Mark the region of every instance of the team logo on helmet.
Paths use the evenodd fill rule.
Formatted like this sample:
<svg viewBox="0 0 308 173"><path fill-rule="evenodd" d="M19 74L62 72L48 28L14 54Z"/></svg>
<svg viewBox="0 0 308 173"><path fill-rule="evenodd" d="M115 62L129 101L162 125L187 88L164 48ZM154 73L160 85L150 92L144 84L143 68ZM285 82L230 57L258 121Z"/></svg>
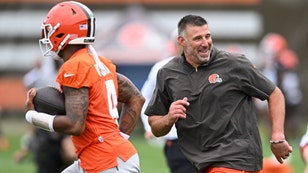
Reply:
<svg viewBox="0 0 308 173"><path fill-rule="evenodd" d="M211 83L215 83L220 82L218 83L222 82L222 78L220 78L218 74L214 73L215 74L211 74L208 78L208 81Z"/></svg>

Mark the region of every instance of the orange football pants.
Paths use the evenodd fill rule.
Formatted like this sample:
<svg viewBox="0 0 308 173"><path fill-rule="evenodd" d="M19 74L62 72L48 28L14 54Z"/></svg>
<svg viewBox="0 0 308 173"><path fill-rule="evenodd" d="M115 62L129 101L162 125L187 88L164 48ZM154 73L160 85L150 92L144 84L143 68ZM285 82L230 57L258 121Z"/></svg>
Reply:
<svg viewBox="0 0 308 173"><path fill-rule="evenodd" d="M208 169L203 173L260 173L260 171L252 172L245 171L241 170L231 169L232 168L217 167L212 167Z"/></svg>

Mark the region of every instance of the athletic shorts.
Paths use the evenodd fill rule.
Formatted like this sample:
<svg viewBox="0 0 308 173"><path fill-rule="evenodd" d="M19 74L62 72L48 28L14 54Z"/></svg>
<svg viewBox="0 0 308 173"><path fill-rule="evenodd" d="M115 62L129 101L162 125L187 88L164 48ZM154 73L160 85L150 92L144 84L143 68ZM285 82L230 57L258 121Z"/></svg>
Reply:
<svg viewBox="0 0 308 173"><path fill-rule="evenodd" d="M125 162L122 159L118 157L117 159L118 163L118 166L99 172L97 173L140 173L140 163L138 153L135 154ZM77 160L71 165L65 169L62 173L88 173L82 169L80 165L80 160Z"/></svg>
<svg viewBox="0 0 308 173"><path fill-rule="evenodd" d="M240 170L233 169L229 168L219 167L212 167L208 169L203 173L260 173L260 171L252 172Z"/></svg>

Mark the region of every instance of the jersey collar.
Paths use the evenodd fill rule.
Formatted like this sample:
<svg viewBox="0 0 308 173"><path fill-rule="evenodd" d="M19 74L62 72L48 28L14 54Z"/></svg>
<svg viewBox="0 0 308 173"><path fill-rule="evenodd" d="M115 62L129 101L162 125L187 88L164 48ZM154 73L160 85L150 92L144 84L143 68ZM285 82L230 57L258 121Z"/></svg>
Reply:
<svg viewBox="0 0 308 173"><path fill-rule="evenodd" d="M182 53L180 57L181 59L181 63L184 65L185 69L185 70L190 71L192 70L195 71L198 69L195 69L192 65L187 62L186 58L184 53ZM216 56L218 51L217 48L213 47L209 61L205 63L198 67L198 68L202 67L206 67L207 66L214 60Z"/></svg>

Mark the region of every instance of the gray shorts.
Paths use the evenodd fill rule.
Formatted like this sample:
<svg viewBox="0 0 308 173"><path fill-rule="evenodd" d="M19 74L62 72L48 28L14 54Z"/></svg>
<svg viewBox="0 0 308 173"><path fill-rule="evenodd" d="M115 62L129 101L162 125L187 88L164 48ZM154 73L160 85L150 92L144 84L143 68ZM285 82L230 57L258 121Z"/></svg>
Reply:
<svg viewBox="0 0 308 173"><path fill-rule="evenodd" d="M99 172L97 173L140 173L140 166L139 157L137 153L134 155L125 162L120 158L119 157L117 158L118 164L118 166ZM77 160L71 165L65 169L62 173L88 173L82 169L80 165L80 160Z"/></svg>

